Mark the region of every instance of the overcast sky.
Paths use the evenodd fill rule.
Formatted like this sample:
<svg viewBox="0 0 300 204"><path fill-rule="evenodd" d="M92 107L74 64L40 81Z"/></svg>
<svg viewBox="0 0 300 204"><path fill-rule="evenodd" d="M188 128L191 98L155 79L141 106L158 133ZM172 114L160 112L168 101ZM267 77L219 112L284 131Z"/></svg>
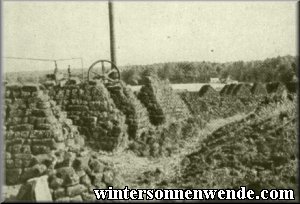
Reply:
<svg viewBox="0 0 300 204"><path fill-rule="evenodd" d="M222 62L240 60L250 60L263 59L280 55L296 55L296 2L225 2L217 1L213 2L189 1L184 2L174 1L146 1L140 2L136 1L114 2L117 54L117 65L140 64L149 64L163 62L190 61L209 61ZM109 48L108 7L105 1L94 1L52 2L48 1L40 2L29 1L25 2L18 2L3 2L3 29L2 33L3 51L4 56L56 59L65 58L82 57L84 61L84 66L88 66L97 59L110 59ZM44 69L53 68L53 63L45 62L30 62L11 60L4 60L4 68L7 72L28 69ZM80 67L80 61L67 62L73 67ZM59 67L66 68L66 63L60 63Z"/></svg>

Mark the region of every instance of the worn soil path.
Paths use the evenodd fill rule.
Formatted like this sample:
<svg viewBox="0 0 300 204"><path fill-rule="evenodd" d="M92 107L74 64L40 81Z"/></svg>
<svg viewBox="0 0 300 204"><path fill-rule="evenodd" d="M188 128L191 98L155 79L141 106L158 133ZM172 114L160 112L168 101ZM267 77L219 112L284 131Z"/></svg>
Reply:
<svg viewBox="0 0 300 204"><path fill-rule="evenodd" d="M155 188L157 183L163 180L169 180L175 177L180 171L181 163L185 156L197 150L201 141L213 132L219 128L223 126L233 122L238 121L246 117L246 114L240 114L242 113L223 119L217 119L212 121L207 124L205 128L201 130L199 134L192 137L182 143L180 151L173 154L169 157L163 157L155 159L151 159L143 157L139 157L135 155L131 152L124 152L112 155L105 154L101 155L101 159L105 161L112 162L115 167L119 172L124 181L124 184L128 186L128 188ZM154 172L158 169L163 174L159 177L157 177L151 182L144 182L140 179L145 179L145 173Z"/></svg>

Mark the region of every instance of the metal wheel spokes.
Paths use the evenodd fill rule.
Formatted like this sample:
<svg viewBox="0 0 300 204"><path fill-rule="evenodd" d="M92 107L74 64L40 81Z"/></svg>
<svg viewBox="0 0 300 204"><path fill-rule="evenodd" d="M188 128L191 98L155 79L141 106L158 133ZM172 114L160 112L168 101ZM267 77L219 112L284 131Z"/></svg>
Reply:
<svg viewBox="0 0 300 204"><path fill-rule="evenodd" d="M88 81L95 80L101 80L104 84L111 83L116 83L120 81L120 76L119 69L111 62L107 60L98 60L91 65L88 70Z"/></svg>

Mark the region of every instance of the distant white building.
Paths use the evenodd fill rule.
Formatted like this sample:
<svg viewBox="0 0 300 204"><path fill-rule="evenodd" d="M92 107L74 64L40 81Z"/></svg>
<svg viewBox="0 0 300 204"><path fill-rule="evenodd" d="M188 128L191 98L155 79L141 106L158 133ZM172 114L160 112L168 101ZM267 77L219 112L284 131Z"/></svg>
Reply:
<svg viewBox="0 0 300 204"><path fill-rule="evenodd" d="M236 80L231 79L231 77L229 76L225 79L226 78L222 79L221 78L221 83L228 84L236 84L240 83Z"/></svg>
<svg viewBox="0 0 300 204"><path fill-rule="evenodd" d="M210 78L210 83L221 83L220 79L218 78Z"/></svg>

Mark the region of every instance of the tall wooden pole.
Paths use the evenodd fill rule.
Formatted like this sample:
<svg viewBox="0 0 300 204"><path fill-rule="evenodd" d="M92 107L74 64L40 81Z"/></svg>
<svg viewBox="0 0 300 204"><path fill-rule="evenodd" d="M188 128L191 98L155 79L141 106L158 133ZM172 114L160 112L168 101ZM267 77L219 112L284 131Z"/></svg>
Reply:
<svg viewBox="0 0 300 204"><path fill-rule="evenodd" d="M115 50L116 52L115 45L115 40L114 23L113 6L113 2L110 0L108 2L109 14L109 18L110 34L110 48L111 62L116 65L117 61L116 59L116 55Z"/></svg>

